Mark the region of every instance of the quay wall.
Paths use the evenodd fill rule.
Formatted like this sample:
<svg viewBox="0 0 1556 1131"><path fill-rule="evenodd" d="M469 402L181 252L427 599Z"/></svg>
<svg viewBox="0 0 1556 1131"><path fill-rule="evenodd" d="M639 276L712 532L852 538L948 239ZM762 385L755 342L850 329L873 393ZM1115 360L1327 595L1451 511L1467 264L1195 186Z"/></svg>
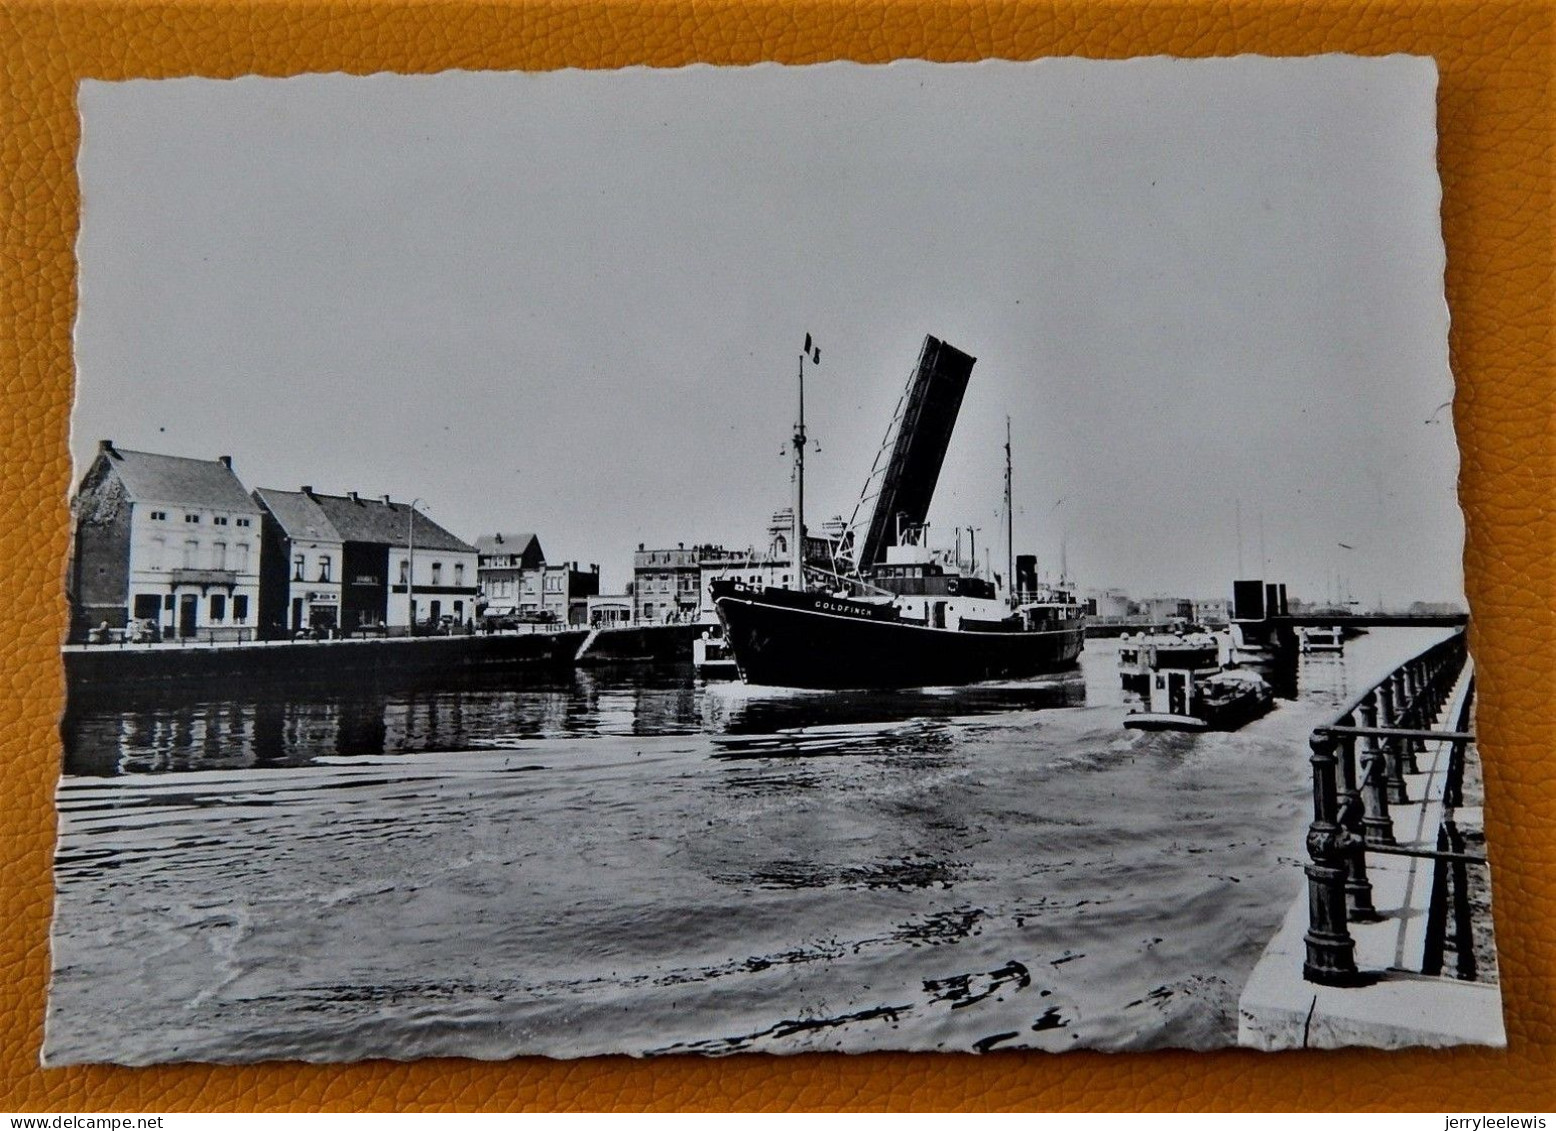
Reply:
<svg viewBox="0 0 1556 1131"><path fill-rule="evenodd" d="M273 683L360 680L531 667L589 665L690 660L693 642L705 626L686 624L466 636L194 644L68 646L63 652L67 686L99 688L171 687L237 680Z"/></svg>
<svg viewBox="0 0 1556 1131"><path fill-rule="evenodd" d="M588 631L578 630L527 634L173 646L79 646L63 650L67 686L107 688L173 686L235 680L270 682L365 679L448 672L468 672L518 666L569 666Z"/></svg>
<svg viewBox="0 0 1556 1131"><path fill-rule="evenodd" d="M691 660L693 642L709 626L698 624L672 624L602 629L583 642L575 661L582 666L631 662L657 662Z"/></svg>

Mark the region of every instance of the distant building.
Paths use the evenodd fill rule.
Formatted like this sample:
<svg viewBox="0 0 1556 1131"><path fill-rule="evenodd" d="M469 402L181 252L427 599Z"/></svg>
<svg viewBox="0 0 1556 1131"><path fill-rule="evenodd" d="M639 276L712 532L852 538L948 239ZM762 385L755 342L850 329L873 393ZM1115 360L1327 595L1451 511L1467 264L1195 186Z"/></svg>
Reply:
<svg viewBox="0 0 1556 1131"><path fill-rule="evenodd" d="M1229 622L1230 604L1229 598L1223 597L1193 601L1193 620L1202 624L1223 625Z"/></svg>
<svg viewBox="0 0 1556 1131"><path fill-rule="evenodd" d="M269 515L265 605L267 630L281 634L314 627L328 630L331 600L339 610L333 628L340 632L409 630L411 625L436 627L445 617L460 625L473 621L477 607L477 551L416 509L385 496L369 499L352 492L342 496L320 494L305 485L298 493L262 489L254 493Z"/></svg>
<svg viewBox="0 0 1556 1131"><path fill-rule="evenodd" d="M589 570L580 569L577 561L543 565L538 572L541 609L553 622L580 626L588 623L588 598L599 595L599 566L593 564Z"/></svg>
<svg viewBox="0 0 1556 1131"><path fill-rule="evenodd" d="M588 622L588 598L599 593L599 568L596 564L583 571L577 562L548 563L535 533L498 533L477 538L478 573L483 601L482 614L485 618L528 617L543 616L558 623L582 625Z"/></svg>
<svg viewBox="0 0 1556 1131"><path fill-rule="evenodd" d="M71 639L84 640L103 625L122 630L131 625L163 638L235 638L254 630L259 606L261 512L235 474L229 457L204 460L118 449L104 439L72 502L74 532L67 591L71 608Z"/></svg>
<svg viewBox="0 0 1556 1131"><path fill-rule="evenodd" d="M633 599L635 619L652 622L677 621L708 621L716 618L708 587L714 579L738 580L757 587L795 588L793 553L793 509L785 508L772 513L767 527L768 543L765 553L754 548L730 550L718 544L679 545L674 549L649 550L641 543L634 557ZM845 528L842 518L835 517L806 530L806 568L830 572L834 566L833 551Z"/></svg>
<svg viewBox="0 0 1556 1131"><path fill-rule="evenodd" d="M335 634L343 627L342 580L346 545L320 505L307 491L292 492L258 488L252 496L264 512L260 610L260 622L267 636L278 637L305 631ZM355 615L349 618L351 629L383 625L383 577L380 573L371 579L378 593L366 595L362 577L351 588Z"/></svg>
<svg viewBox="0 0 1556 1131"><path fill-rule="evenodd" d="M1163 623L1174 618L1189 620L1194 619L1194 603L1183 598L1158 596L1145 598L1135 602L1138 613L1153 623Z"/></svg>
<svg viewBox="0 0 1556 1131"><path fill-rule="evenodd" d="M738 581L752 587L793 588L793 561L785 557L760 554L753 551L727 552L720 550L701 559L699 563L699 584L700 602L697 620L710 621L717 617L712 600L710 586L714 580Z"/></svg>
<svg viewBox="0 0 1556 1131"><path fill-rule="evenodd" d="M499 532L478 537L475 543L478 555L477 573L479 586L484 603L483 615L489 617L505 617L514 615L520 607L522 582L525 572L541 568L546 560L536 534L528 532L515 533ZM540 609L539 585L537 583L530 606L532 612Z"/></svg>
<svg viewBox="0 0 1556 1131"><path fill-rule="evenodd" d="M633 595L625 594L597 595L585 598L587 622L590 627L610 627L631 624L633 617Z"/></svg>
<svg viewBox="0 0 1556 1131"><path fill-rule="evenodd" d="M647 549L641 543L634 555L633 574L633 620L654 623L696 620L700 604L701 560L723 552L722 547L703 545L688 548L683 543L672 549Z"/></svg>
<svg viewBox="0 0 1556 1131"><path fill-rule="evenodd" d="M1410 603L1406 611L1408 615L1417 616L1432 616L1467 615L1467 609L1463 603L1456 601L1422 601L1418 600Z"/></svg>
<svg viewBox="0 0 1556 1131"><path fill-rule="evenodd" d="M1125 617L1131 615L1132 603L1127 593L1122 589L1113 588L1102 590L1089 590L1086 595L1089 615L1104 617Z"/></svg>
<svg viewBox="0 0 1556 1131"><path fill-rule="evenodd" d="M816 525L807 522L805 558L807 565L830 571L833 567L833 552L847 530L847 524L839 515ZM767 529L769 539L768 556L775 559L789 558L792 572L793 509L786 507L772 513Z"/></svg>

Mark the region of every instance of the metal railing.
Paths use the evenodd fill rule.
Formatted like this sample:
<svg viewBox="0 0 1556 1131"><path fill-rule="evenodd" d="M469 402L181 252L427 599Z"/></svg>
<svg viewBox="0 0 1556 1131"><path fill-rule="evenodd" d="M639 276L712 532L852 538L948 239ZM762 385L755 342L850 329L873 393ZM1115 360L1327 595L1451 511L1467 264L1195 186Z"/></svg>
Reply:
<svg viewBox="0 0 1556 1131"><path fill-rule="evenodd" d="M1430 915L1422 972L1440 973L1450 886L1454 896L1455 948L1460 960L1459 976L1473 976L1473 950L1465 870L1469 864L1484 865L1486 858L1465 853L1455 830L1439 835L1434 851L1398 845L1389 806L1408 803L1406 775L1418 773L1417 756L1428 742L1446 742L1452 745L1444 798L1445 810L1461 802L1464 753L1475 737L1468 729L1470 696L1451 730L1432 730L1469 658L1462 630L1413 657L1356 698L1329 725L1316 728L1310 737L1314 814L1307 836L1309 911L1303 978L1323 985L1359 985L1372 978L1358 969L1349 923L1377 922L1383 918L1374 906L1366 862L1369 853L1434 859L1440 880L1432 890L1436 921Z"/></svg>
<svg viewBox="0 0 1556 1131"><path fill-rule="evenodd" d="M1463 805L1463 786L1465 745L1457 743L1452 748L1445 780L1443 799L1444 817L1439 829L1431 898L1428 907L1422 973L1430 975L1443 974L1447 951L1451 949L1455 956L1453 975L1465 981L1477 978L1473 914L1468 867L1478 859L1465 852L1465 839L1455 821L1455 810ZM1472 716L1475 683L1472 675L1455 727L1460 732L1468 731Z"/></svg>

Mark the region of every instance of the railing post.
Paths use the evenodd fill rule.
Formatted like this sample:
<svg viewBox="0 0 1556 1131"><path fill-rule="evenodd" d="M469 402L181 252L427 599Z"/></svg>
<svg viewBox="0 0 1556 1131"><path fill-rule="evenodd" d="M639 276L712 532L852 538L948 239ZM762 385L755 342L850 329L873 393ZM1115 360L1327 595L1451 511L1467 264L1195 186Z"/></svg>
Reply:
<svg viewBox="0 0 1556 1131"><path fill-rule="evenodd" d="M1398 726L1392 676L1379 684L1376 689L1376 695L1378 701L1376 726L1384 728L1389 728Z"/></svg>
<svg viewBox="0 0 1556 1131"><path fill-rule="evenodd" d="M1345 885L1349 917L1352 921L1363 922L1376 921L1380 918L1373 903L1371 886L1366 867L1363 808L1357 785L1355 757L1355 737L1348 735L1339 738L1337 742L1340 777L1338 793L1338 823L1348 836L1349 846L1346 856L1347 875ZM1353 717L1347 716L1340 721L1341 726L1354 726Z"/></svg>
<svg viewBox="0 0 1556 1131"><path fill-rule="evenodd" d="M1376 738L1364 735L1360 741L1359 769L1362 777L1360 789L1364 810L1362 821L1365 840L1368 844L1391 845L1395 843L1392 821L1389 811L1386 781L1386 763ZM1357 723L1365 729L1377 726L1377 710L1370 695L1356 709Z"/></svg>
<svg viewBox="0 0 1556 1131"><path fill-rule="evenodd" d="M1433 863L1433 879L1428 901L1421 971L1424 975L1437 976L1441 974L1445 951L1447 914L1448 910L1448 861L1439 856ZM1439 825L1435 849L1440 853L1448 849L1447 829Z"/></svg>
<svg viewBox="0 0 1556 1131"><path fill-rule="evenodd" d="M1421 693L1421 680L1415 677L1419 670L1415 663L1407 663L1399 672L1399 701L1408 705L1400 714L1404 727L1425 730L1432 720L1428 719ZM1416 755L1427 748L1427 744L1419 739L1405 739L1404 747L1400 748L1400 756L1405 759L1402 767L1405 773L1421 773L1421 766L1416 760Z"/></svg>
<svg viewBox="0 0 1556 1131"><path fill-rule="evenodd" d="M1444 785L1443 804L1446 809L1455 809L1463 805L1462 785L1465 755L1467 743L1463 740L1456 740L1451 743L1449 758L1449 766Z"/></svg>
<svg viewBox="0 0 1556 1131"><path fill-rule="evenodd" d="M1458 979L1473 981L1476 975L1476 961L1474 947L1472 909L1470 905L1467 865L1463 860L1452 860L1448 865L1453 893L1453 906L1455 953L1455 974ZM1465 847L1463 838L1452 819L1446 819L1441 826L1449 851L1462 854Z"/></svg>
<svg viewBox="0 0 1556 1131"><path fill-rule="evenodd" d="M1423 728L1430 722L1423 717L1419 698L1410 695L1404 668L1395 671L1392 680L1395 700L1398 705L1399 726L1406 729ZM1396 745L1396 755L1400 774L1416 774L1420 772L1416 756L1417 750L1423 747L1418 739L1400 739ZM1404 784L1401 776L1401 789Z"/></svg>
<svg viewBox="0 0 1556 1131"><path fill-rule="evenodd" d="M1377 745L1384 760L1388 801L1392 804L1406 803L1408 798L1401 770L1400 744L1397 739L1385 738ZM1398 721L1393 681L1391 676L1378 685L1376 692L1378 700L1378 727L1388 728L1398 726Z"/></svg>
<svg viewBox="0 0 1556 1131"><path fill-rule="evenodd" d="M1309 927L1304 939L1307 952L1302 974L1307 981L1327 985L1350 985L1359 979L1354 957L1355 944L1346 927L1346 861L1347 835L1338 822L1335 741L1331 736L1315 735L1309 741L1312 750L1314 817L1306 839L1311 862L1305 867L1309 888Z"/></svg>

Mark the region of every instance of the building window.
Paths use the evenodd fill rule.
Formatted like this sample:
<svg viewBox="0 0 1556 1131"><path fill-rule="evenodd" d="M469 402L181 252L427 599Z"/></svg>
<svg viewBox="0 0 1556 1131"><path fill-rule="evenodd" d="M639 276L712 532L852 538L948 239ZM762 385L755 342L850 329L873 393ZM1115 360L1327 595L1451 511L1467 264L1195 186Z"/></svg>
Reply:
<svg viewBox="0 0 1556 1131"><path fill-rule="evenodd" d="M159 571L164 569L166 564L166 539L162 537L152 538L150 559L148 563L148 569Z"/></svg>
<svg viewBox="0 0 1556 1131"><path fill-rule="evenodd" d="M226 567L226 558L227 544L224 542L216 542L212 544L211 554L212 568L216 570L224 570Z"/></svg>
<svg viewBox="0 0 1556 1131"><path fill-rule="evenodd" d="M399 564L399 584L409 584L410 571L410 567L408 559L400 559Z"/></svg>
<svg viewBox="0 0 1556 1131"><path fill-rule="evenodd" d="M200 521L200 516L196 513L186 513L184 516L185 523L190 524L198 524Z"/></svg>
<svg viewBox="0 0 1556 1131"><path fill-rule="evenodd" d="M213 519L213 524L217 526L227 526L230 520L224 516L215 516Z"/></svg>
<svg viewBox="0 0 1556 1131"><path fill-rule="evenodd" d="M457 587L464 585L464 563L456 563L453 568L454 585Z"/></svg>
<svg viewBox="0 0 1556 1131"><path fill-rule="evenodd" d="M304 580L305 562L305 556L302 554L298 554L294 557L293 564L293 580L300 581Z"/></svg>
<svg viewBox="0 0 1556 1131"><path fill-rule="evenodd" d="M236 595L233 599L233 621L240 624L246 622L248 615L248 595Z"/></svg>
<svg viewBox="0 0 1556 1131"><path fill-rule="evenodd" d="M329 582L331 578L332 558L328 555L321 555L319 559L319 567L318 582Z"/></svg>
<svg viewBox="0 0 1556 1131"><path fill-rule="evenodd" d="M213 622L220 622L225 619L226 603L226 596L222 594L211 594L209 604L210 612L209 619Z"/></svg>
<svg viewBox="0 0 1556 1131"><path fill-rule="evenodd" d="M183 567L187 569L197 568L198 543L195 539L185 540L183 547Z"/></svg>
<svg viewBox="0 0 1556 1131"><path fill-rule="evenodd" d="M433 562L431 566L431 584L435 586L441 584L441 578L442 562Z"/></svg>
<svg viewBox="0 0 1556 1131"><path fill-rule="evenodd" d="M235 548L236 554L235 568L239 572L247 572L249 568L249 557L250 547L248 543L238 543Z"/></svg>
<svg viewBox="0 0 1556 1131"><path fill-rule="evenodd" d="M235 525L239 527L251 527L251 520L248 518L244 518L240 517L235 520Z"/></svg>
<svg viewBox="0 0 1556 1131"><path fill-rule="evenodd" d="M167 512L158 510L155 510L150 512L149 518L154 521L165 521L167 516Z"/></svg>

